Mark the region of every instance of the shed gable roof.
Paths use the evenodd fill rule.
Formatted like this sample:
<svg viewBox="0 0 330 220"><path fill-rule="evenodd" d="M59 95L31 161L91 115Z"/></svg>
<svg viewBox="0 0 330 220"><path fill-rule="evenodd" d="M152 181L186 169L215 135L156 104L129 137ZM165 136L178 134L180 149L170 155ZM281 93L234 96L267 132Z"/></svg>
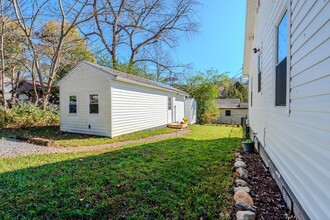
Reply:
<svg viewBox="0 0 330 220"><path fill-rule="evenodd" d="M218 103L218 108L223 108L240 109L244 109L248 108L248 104L246 103L242 103L241 104L240 99L216 99L217 105Z"/></svg>
<svg viewBox="0 0 330 220"><path fill-rule="evenodd" d="M123 80L127 81L136 82L143 85L150 86L173 92L179 93L185 95L189 95L189 94L185 92L170 86L154 81L146 79L142 77L137 76L123 72L106 67L96 64L85 61L82 61L59 82L59 85L73 72L77 69L77 67L83 64L90 66L97 69L115 79L116 80Z"/></svg>

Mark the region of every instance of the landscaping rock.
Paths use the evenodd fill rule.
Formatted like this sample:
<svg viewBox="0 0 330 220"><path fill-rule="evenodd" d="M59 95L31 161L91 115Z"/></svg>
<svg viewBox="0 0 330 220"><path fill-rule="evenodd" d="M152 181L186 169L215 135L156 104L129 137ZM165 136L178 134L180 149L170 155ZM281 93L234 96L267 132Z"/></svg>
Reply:
<svg viewBox="0 0 330 220"><path fill-rule="evenodd" d="M241 167L239 168L237 168L236 171L238 173L239 177L246 179L248 178L248 171L245 169Z"/></svg>
<svg viewBox="0 0 330 220"><path fill-rule="evenodd" d="M255 220L256 216L255 213L254 213L250 211L238 211L236 214L236 219L239 220Z"/></svg>
<svg viewBox="0 0 330 220"><path fill-rule="evenodd" d="M54 140L45 139L41 138L34 138L30 137L18 136L17 139L23 141L30 143L32 143L38 145L50 147L53 147L57 145L55 143Z"/></svg>
<svg viewBox="0 0 330 220"><path fill-rule="evenodd" d="M238 186L245 187L247 184L244 180L240 179L236 179L235 181L235 185Z"/></svg>
<svg viewBox="0 0 330 220"><path fill-rule="evenodd" d="M242 159L240 158L235 158L235 161L242 161Z"/></svg>
<svg viewBox="0 0 330 220"><path fill-rule="evenodd" d="M250 206L252 206L254 204L253 201L252 197L247 193L243 191L239 191L234 194L234 198L235 202L241 202L245 203Z"/></svg>
<svg viewBox="0 0 330 220"><path fill-rule="evenodd" d="M250 192L250 188L248 187L234 187L234 193L239 192L237 191L242 191L248 193Z"/></svg>
<svg viewBox="0 0 330 220"><path fill-rule="evenodd" d="M238 168L243 167L241 168L246 168L246 164L242 161L237 161L234 163L234 167Z"/></svg>
<svg viewBox="0 0 330 220"><path fill-rule="evenodd" d="M236 204L235 202L235 206L238 210L245 211L249 211L256 212L256 208L253 207L248 205L249 204L247 204L243 202L237 202Z"/></svg>

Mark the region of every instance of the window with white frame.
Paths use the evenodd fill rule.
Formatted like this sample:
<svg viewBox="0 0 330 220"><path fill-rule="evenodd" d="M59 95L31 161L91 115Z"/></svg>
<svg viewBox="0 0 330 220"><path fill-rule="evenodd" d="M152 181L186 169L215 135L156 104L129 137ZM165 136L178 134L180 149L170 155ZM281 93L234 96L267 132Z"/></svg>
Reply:
<svg viewBox="0 0 330 220"><path fill-rule="evenodd" d="M262 54L259 54L258 57L258 94L261 90L261 84L262 74L261 76L262 72Z"/></svg>
<svg viewBox="0 0 330 220"><path fill-rule="evenodd" d="M169 97L168 100L168 110L171 110L172 108L172 98Z"/></svg>
<svg viewBox="0 0 330 220"><path fill-rule="evenodd" d="M99 112L99 98L98 94L90 94L89 97L89 110L90 114L98 114Z"/></svg>
<svg viewBox="0 0 330 220"><path fill-rule="evenodd" d="M69 96L69 113L72 114L76 114L77 112L77 97L76 95L73 95Z"/></svg>
<svg viewBox="0 0 330 220"><path fill-rule="evenodd" d="M288 43L288 16L286 11L277 27L277 42L276 49L277 55L275 83L275 106L286 106L287 81L287 65Z"/></svg>

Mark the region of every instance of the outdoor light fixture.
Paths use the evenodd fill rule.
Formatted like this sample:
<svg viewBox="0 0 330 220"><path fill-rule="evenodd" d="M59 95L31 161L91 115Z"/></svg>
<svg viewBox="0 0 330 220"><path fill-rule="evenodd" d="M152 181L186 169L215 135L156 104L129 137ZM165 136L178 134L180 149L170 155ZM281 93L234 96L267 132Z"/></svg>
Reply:
<svg viewBox="0 0 330 220"><path fill-rule="evenodd" d="M260 51L260 49L254 48L253 47L253 52L256 53L259 51Z"/></svg>

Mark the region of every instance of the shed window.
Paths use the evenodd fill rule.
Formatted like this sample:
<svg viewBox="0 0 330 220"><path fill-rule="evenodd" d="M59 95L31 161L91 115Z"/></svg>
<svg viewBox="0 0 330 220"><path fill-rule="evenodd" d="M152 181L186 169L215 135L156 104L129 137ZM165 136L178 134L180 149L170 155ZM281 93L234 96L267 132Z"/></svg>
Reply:
<svg viewBox="0 0 330 220"><path fill-rule="evenodd" d="M278 106L286 106L286 101L287 79L287 66L288 40L288 36L287 11L282 18L277 28L277 57L276 74L275 81L276 85L275 86L276 90L275 105Z"/></svg>
<svg viewBox="0 0 330 220"><path fill-rule="evenodd" d="M73 95L75 96L69 96L69 113L77 113L77 96Z"/></svg>
<svg viewBox="0 0 330 220"><path fill-rule="evenodd" d="M172 108L172 98L168 98L168 110L171 110Z"/></svg>
<svg viewBox="0 0 330 220"><path fill-rule="evenodd" d="M89 103L90 114L98 114L99 112L99 101L98 94L90 94L90 105Z"/></svg>
<svg viewBox="0 0 330 220"><path fill-rule="evenodd" d="M231 110L226 110L225 112L225 116L231 116Z"/></svg>

